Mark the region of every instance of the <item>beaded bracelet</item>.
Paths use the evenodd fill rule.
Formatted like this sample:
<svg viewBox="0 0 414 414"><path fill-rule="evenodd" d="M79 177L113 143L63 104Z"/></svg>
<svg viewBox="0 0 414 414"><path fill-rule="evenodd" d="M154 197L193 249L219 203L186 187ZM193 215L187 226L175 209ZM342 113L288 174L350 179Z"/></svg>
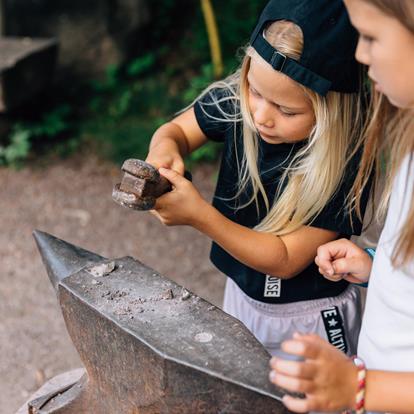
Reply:
<svg viewBox="0 0 414 414"><path fill-rule="evenodd" d="M358 369L358 390L356 396L356 414L365 414L365 396L366 374L366 369L365 364L363 360L357 356L352 357L354 363Z"/></svg>
<svg viewBox="0 0 414 414"><path fill-rule="evenodd" d="M365 396L366 374L366 369L364 361L358 356L352 356L351 359L358 369L358 373L357 377L358 381L358 387L356 397L356 405L355 414L365 414ZM343 412L343 414L350 414L353 412L348 410Z"/></svg>

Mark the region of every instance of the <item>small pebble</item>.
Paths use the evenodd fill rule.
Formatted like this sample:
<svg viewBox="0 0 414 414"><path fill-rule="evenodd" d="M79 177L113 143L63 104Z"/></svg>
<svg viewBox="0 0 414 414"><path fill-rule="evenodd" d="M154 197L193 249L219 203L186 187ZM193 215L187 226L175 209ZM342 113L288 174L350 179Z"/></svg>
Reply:
<svg viewBox="0 0 414 414"><path fill-rule="evenodd" d="M183 288L182 290L181 299L183 301L188 300L191 296L191 294L187 289Z"/></svg>

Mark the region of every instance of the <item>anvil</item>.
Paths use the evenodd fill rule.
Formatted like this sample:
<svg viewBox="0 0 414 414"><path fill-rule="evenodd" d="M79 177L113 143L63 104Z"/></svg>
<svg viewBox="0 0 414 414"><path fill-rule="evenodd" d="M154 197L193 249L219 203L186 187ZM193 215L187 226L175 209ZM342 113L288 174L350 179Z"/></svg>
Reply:
<svg viewBox="0 0 414 414"><path fill-rule="evenodd" d="M131 257L110 260L39 231L35 231L34 235L51 281L56 290L68 331L85 367L85 374L76 382L57 389L29 402L29 413L90 414L244 414L280 414L289 412L280 401L284 392L268 381L269 354L241 322Z"/></svg>

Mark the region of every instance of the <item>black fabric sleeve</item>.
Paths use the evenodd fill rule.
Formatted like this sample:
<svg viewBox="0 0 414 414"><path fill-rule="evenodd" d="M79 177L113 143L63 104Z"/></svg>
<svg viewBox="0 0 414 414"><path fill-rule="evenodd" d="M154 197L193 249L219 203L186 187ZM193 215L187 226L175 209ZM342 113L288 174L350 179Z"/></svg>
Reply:
<svg viewBox="0 0 414 414"><path fill-rule="evenodd" d="M194 104L194 108L196 119L203 133L211 140L219 142L223 142L231 130L234 130L236 124L235 120L239 111L237 101L230 90L227 90L219 88L214 88L199 98Z"/></svg>
<svg viewBox="0 0 414 414"><path fill-rule="evenodd" d="M350 161L346 168L342 182L338 189L329 202L322 211L309 225L315 227L323 228L337 232L342 236L360 235L362 228L362 223L358 218L355 212L350 213L348 206L347 197L353 185L358 170L361 153L357 153ZM361 212L364 216L370 190L370 185L366 186L361 199Z"/></svg>

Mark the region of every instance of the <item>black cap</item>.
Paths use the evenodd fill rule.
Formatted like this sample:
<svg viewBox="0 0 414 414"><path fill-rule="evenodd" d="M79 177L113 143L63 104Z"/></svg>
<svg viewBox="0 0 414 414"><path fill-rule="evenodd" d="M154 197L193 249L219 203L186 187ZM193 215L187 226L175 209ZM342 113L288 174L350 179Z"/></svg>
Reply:
<svg viewBox="0 0 414 414"><path fill-rule="evenodd" d="M324 96L330 90L339 92L348 93L358 92L361 85L361 66L356 60L354 55L358 39L358 34L351 24L346 10L342 0L271 0L265 8L251 37L250 44L264 60L268 62L274 69L283 73L303 85ZM291 21L299 26L303 32L304 42L303 52L299 61L290 58L279 52L268 43L262 34L269 23L278 20L286 20Z"/></svg>

